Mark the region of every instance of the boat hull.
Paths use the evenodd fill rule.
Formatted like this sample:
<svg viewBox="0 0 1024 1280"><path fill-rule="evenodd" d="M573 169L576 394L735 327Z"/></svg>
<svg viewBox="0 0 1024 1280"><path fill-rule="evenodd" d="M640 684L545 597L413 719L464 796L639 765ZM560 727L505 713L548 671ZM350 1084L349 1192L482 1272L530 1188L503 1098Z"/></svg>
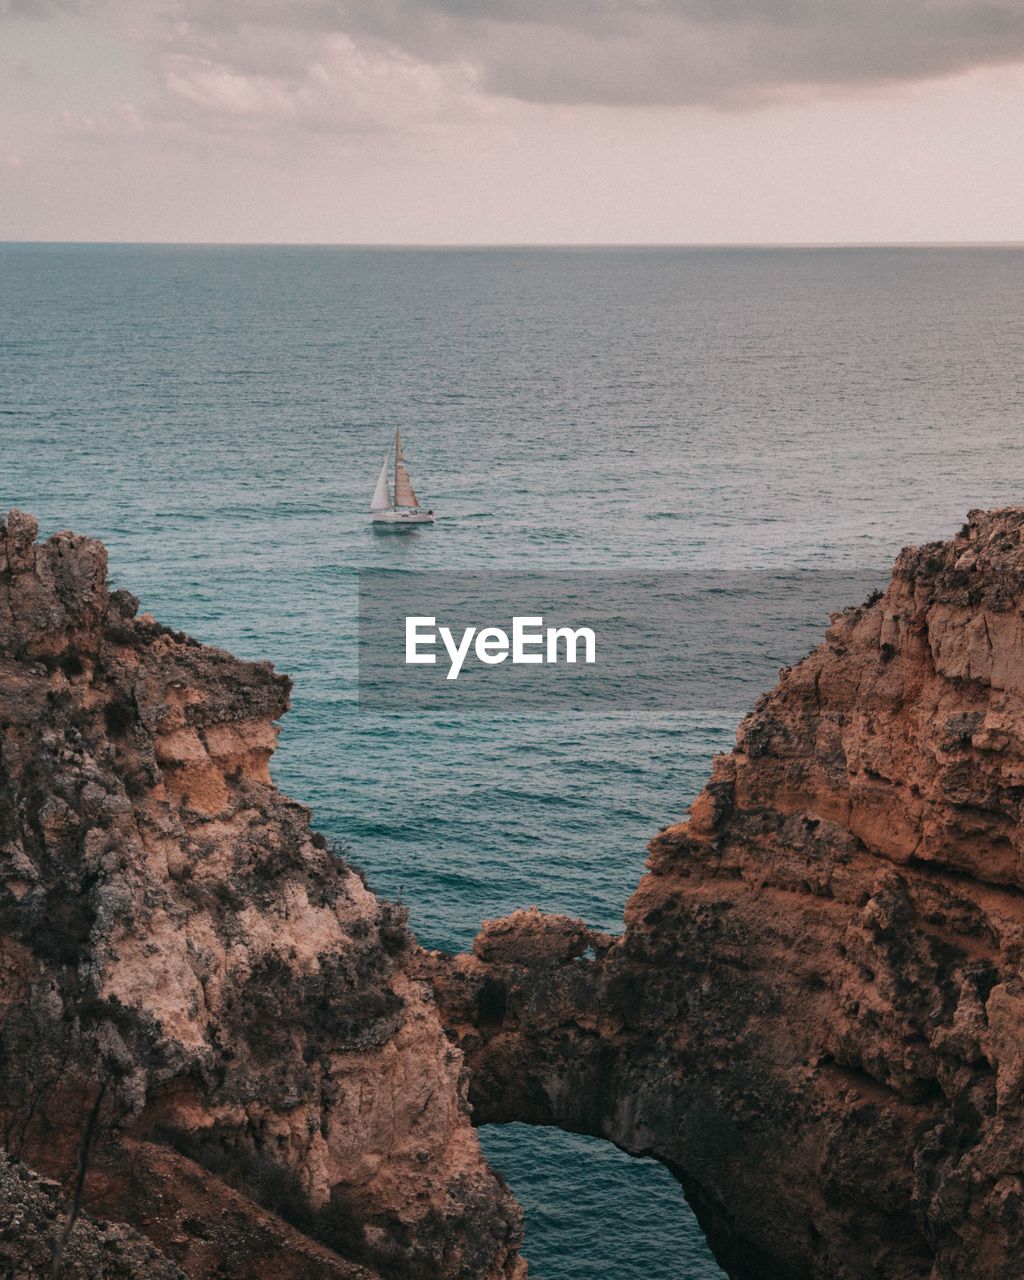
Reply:
<svg viewBox="0 0 1024 1280"><path fill-rule="evenodd" d="M397 528L418 525L433 524L435 520L433 511L406 510L391 510L371 512L371 522L376 525Z"/></svg>

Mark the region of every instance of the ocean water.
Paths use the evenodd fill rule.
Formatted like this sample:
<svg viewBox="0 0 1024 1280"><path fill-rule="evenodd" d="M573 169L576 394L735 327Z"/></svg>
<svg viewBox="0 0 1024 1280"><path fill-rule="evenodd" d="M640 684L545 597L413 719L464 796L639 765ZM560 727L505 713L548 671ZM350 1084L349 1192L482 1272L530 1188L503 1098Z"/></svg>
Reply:
<svg viewBox="0 0 1024 1280"><path fill-rule="evenodd" d="M45 533L69 527L107 541L113 581L134 590L161 620L245 656L271 659L296 681L273 770L280 785L314 809L317 827L348 846L378 892L404 900L424 944L465 948L481 920L532 902L614 931L643 862L645 840L682 813L736 727L723 717L675 714L560 716L371 715L355 703L355 576L357 569L856 569L888 562L903 544L951 535L970 507L1024 501L1024 252L1012 250L384 250L0 245L0 504L35 511ZM527 1210L527 1255L539 1280L706 1280L719 1275L676 1185L660 1165L631 1159L598 1141L515 1125L481 1135ZM391 431L402 427L415 481L439 514L437 527L385 538L371 531L365 510Z"/></svg>

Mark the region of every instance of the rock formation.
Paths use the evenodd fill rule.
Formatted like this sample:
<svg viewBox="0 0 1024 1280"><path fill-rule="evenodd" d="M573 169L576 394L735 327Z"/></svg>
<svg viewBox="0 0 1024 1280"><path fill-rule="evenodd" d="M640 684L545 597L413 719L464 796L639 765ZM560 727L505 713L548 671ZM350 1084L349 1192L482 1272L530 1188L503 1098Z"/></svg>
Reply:
<svg viewBox="0 0 1024 1280"><path fill-rule="evenodd" d="M185 1274L164 1256L143 1236L122 1224L99 1224L80 1214L67 1234L68 1208L59 1183L39 1177L5 1155L0 1155L0 1275L14 1280L52 1274L55 1244L68 1234L60 1257L61 1280L133 1280L140 1276L152 1280L185 1280Z"/></svg>
<svg viewBox="0 0 1024 1280"><path fill-rule="evenodd" d="M447 1023L467 1058L477 1122L528 1121L604 1136L629 1152L657 1157L677 1174L726 1270L738 1280L1012 1280L1024 1271L1024 516L1024 508L973 514L954 540L902 552L886 594L834 616L824 642L760 700L683 823L665 829L650 845L649 871L628 904L622 938L591 934L577 921L527 911L485 926L468 957L423 956L419 968L434 981Z"/></svg>
<svg viewBox="0 0 1024 1280"><path fill-rule="evenodd" d="M246 663L159 626L125 591L108 591L103 546L66 533L37 546L35 520L14 511L0 527L0 1145L50 1181L38 1182L10 1161L0 1165L0 1265L13 1275L49 1275L71 1214L80 1213L60 1261L63 1276L232 1277L477 1280L521 1276L519 1211L503 1183L485 1166L469 1119L460 1052L445 1037L429 991L409 973L413 946L402 910L381 902L309 826L309 813L274 789L268 771L278 718L288 706L289 682L266 664ZM125 1221L135 1229L106 1227L93 1218Z"/></svg>
<svg viewBox="0 0 1024 1280"><path fill-rule="evenodd" d="M243 663L157 625L126 592L108 592L100 544L64 533L36 546L34 521L13 512L0 532L0 1139L16 1159L0 1162L0 1263L17 1276L52 1274L55 1249L65 1275L521 1280L519 1211L481 1159L466 1107L466 1067L475 1122L523 1120L599 1135L673 1169L734 1280L1010 1280L1022 1274L1024 1202L1024 508L976 514L953 541L904 551L886 593L834 617L824 642L758 703L683 822L660 832L618 938L530 910L484 926L471 955L452 957L415 948L400 910L381 902L309 826L307 812L274 790L266 770L289 685L266 664Z"/></svg>

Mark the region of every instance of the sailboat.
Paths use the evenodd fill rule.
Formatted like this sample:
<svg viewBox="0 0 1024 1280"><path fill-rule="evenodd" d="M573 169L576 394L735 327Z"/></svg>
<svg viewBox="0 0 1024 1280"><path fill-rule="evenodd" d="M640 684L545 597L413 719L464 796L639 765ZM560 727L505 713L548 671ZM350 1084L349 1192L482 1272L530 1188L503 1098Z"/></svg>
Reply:
<svg viewBox="0 0 1024 1280"><path fill-rule="evenodd" d="M371 502L370 511L372 522L376 524L402 526L434 523L435 518L433 510L421 509L404 460L400 432L396 430L394 444L389 449L380 472ZM393 497L389 481L389 466L393 449L394 451L394 488Z"/></svg>

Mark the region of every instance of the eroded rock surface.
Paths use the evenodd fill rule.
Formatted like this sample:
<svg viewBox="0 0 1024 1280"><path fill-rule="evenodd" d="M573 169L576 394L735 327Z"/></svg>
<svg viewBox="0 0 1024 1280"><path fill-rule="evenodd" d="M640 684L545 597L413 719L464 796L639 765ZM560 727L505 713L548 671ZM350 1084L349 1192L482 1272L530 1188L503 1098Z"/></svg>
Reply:
<svg viewBox="0 0 1024 1280"><path fill-rule="evenodd" d="M377 899L309 827L309 813L273 788L267 767L290 685L267 664L242 662L156 624L128 593L108 591L104 547L67 533L37 545L35 520L14 511L0 527L0 1140L10 1153L71 1191L85 1153L84 1210L132 1225L190 1277L494 1278L519 1276L520 1213L504 1186L483 1162L467 1110L461 1055L444 1036L430 993L409 972L413 946L402 911Z"/></svg>
<svg viewBox="0 0 1024 1280"><path fill-rule="evenodd" d="M69 1207L58 1183L40 1177L6 1155L0 1155L0 1274L10 1280L27 1280L31 1277L52 1274L54 1246L64 1233ZM63 1280L131 1280L144 1276L151 1280L186 1280L185 1273L163 1256L145 1237L122 1224L101 1223L79 1214L60 1257L60 1274Z"/></svg>
<svg viewBox="0 0 1024 1280"><path fill-rule="evenodd" d="M723 1264L737 1280L1012 1280L1024 1273L1024 526L1023 508L973 514L953 541L904 551L885 595L834 617L823 644L783 677L740 727L734 752L720 759L686 821L663 831L651 844L649 869L627 907L625 933L613 943L569 920L525 913L485 926L470 956L424 956L451 1031L467 1056L477 1120L542 1122L602 1136L634 1153L657 1156L679 1176Z"/></svg>

